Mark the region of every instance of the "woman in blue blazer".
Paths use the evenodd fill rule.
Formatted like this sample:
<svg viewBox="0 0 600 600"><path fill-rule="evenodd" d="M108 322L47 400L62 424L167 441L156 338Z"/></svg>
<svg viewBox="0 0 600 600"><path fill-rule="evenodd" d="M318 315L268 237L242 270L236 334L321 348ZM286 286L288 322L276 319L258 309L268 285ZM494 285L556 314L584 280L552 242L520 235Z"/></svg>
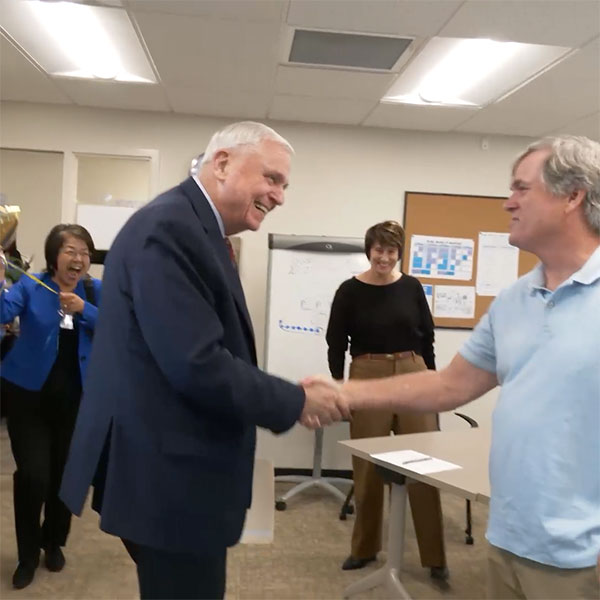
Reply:
<svg viewBox="0 0 600 600"><path fill-rule="evenodd" d="M71 513L57 496L80 401L82 381L91 347L101 286L100 281L87 275L94 246L89 232L81 226L60 224L54 227L46 238L45 247L46 270L36 276L55 293L26 276L0 294L0 322L8 323L19 317L21 334L2 362L2 374L8 393L7 426L16 466L14 477L14 509L19 562L13 577L13 587L20 589L30 584L39 563L40 549L45 550L45 566L52 571L60 571L66 562L60 546L65 545L70 526ZM5 262L1 260L0 281L4 281ZM42 527L40 521L43 504L45 517Z"/></svg>

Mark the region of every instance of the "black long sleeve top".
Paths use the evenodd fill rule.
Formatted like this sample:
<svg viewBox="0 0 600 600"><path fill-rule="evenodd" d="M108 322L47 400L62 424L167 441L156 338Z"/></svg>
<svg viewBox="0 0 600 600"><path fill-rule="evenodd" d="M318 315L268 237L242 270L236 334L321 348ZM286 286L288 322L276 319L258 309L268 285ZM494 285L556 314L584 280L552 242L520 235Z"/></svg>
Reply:
<svg viewBox="0 0 600 600"><path fill-rule="evenodd" d="M365 283L355 278L344 281L337 290L333 300L326 337L328 348L329 369L333 378L342 379L344 374L345 353L350 342L350 353L352 357L370 353L392 353L412 350L422 356L429 369L435 369L434 338L434 324L421 283L415 278L404 273L398 281L385 285L374 285Z"/></svg>

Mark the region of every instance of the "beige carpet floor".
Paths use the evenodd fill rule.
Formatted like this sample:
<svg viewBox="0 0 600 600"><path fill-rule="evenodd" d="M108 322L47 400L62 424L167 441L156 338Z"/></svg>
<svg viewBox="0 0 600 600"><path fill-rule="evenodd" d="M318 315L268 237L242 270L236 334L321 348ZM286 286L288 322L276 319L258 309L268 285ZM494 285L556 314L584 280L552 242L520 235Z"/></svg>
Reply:
<svg viewBox="0 0 600 600"><path fill-rule="evenodd" d="M340 599L346 586L374 570L382 564L385 554L381 553L377 562L359 571L345 572L339 567L348 553L353 517L345 521L338 520L339 502L322 491L314 489L293 498L284 512L275 512L275 528L274 543L265 545L239 545L229 551L226 600L279 599L283 600ZM1 425L0 437L0 598L25 600L32 599L58 600L131 599L138 597L135 571L132 563L118 540L100 531L96 514L87 507L82 517L73 519L71 535L66 549L67 565L61 573L50 573L42 565L37 571L33 583L24 590L12 590L11 577L16 564L16 548L12 507L12 479L13 465L5 426ZM483 537L487 508L474 503L473 514L475 545L469 546L464 543L465 501L446 493L442 497L445 521L446 544L451 576L446 585L436 585L429 577L428 572L420 566L412 524L408 518L405 563L402 579L412 598L481 599L485 594L485 541ZM385 589L379 588L358 596L356 600L388 598ZM289 484L276 484L276 494L280 495L288 488Z"/></svg>

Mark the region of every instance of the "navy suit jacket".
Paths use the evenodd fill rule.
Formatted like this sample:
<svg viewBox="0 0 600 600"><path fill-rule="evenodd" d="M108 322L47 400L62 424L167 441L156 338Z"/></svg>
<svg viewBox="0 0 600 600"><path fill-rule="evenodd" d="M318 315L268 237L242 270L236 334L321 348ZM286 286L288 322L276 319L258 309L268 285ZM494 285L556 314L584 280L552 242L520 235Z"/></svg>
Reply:
<svg viewBox="0 0 600 600"><path fill-rule="evenodd" d="M136 212L118 235L107 257L103 282L103 296L82 401L61 488L61 497L72 512L80 515L90 484L96 485L93 505L101 514L101 529L140 544L173 551L188 552L235 544L239 539L251 497L256 425L281 433L295 424L305 403L302 388L257 369L252 328L238 274L231 262L214 214L196 182L189 178Z"/></svg>

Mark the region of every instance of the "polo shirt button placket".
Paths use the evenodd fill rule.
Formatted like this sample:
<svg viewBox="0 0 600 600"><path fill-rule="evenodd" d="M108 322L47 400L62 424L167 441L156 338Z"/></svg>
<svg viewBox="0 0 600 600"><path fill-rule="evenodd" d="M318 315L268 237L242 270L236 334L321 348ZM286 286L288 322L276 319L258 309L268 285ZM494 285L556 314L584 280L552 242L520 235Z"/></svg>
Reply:
<svg viewBox="0 0 600 600"><path fill-rule="evenodd" d="M549 321L549 315L547 312L544 321L544 332L548 338L551 336L551 329ZM549 300L546 304L546 310L550 310L555 306L555 302L553 300Z"/></svg>

